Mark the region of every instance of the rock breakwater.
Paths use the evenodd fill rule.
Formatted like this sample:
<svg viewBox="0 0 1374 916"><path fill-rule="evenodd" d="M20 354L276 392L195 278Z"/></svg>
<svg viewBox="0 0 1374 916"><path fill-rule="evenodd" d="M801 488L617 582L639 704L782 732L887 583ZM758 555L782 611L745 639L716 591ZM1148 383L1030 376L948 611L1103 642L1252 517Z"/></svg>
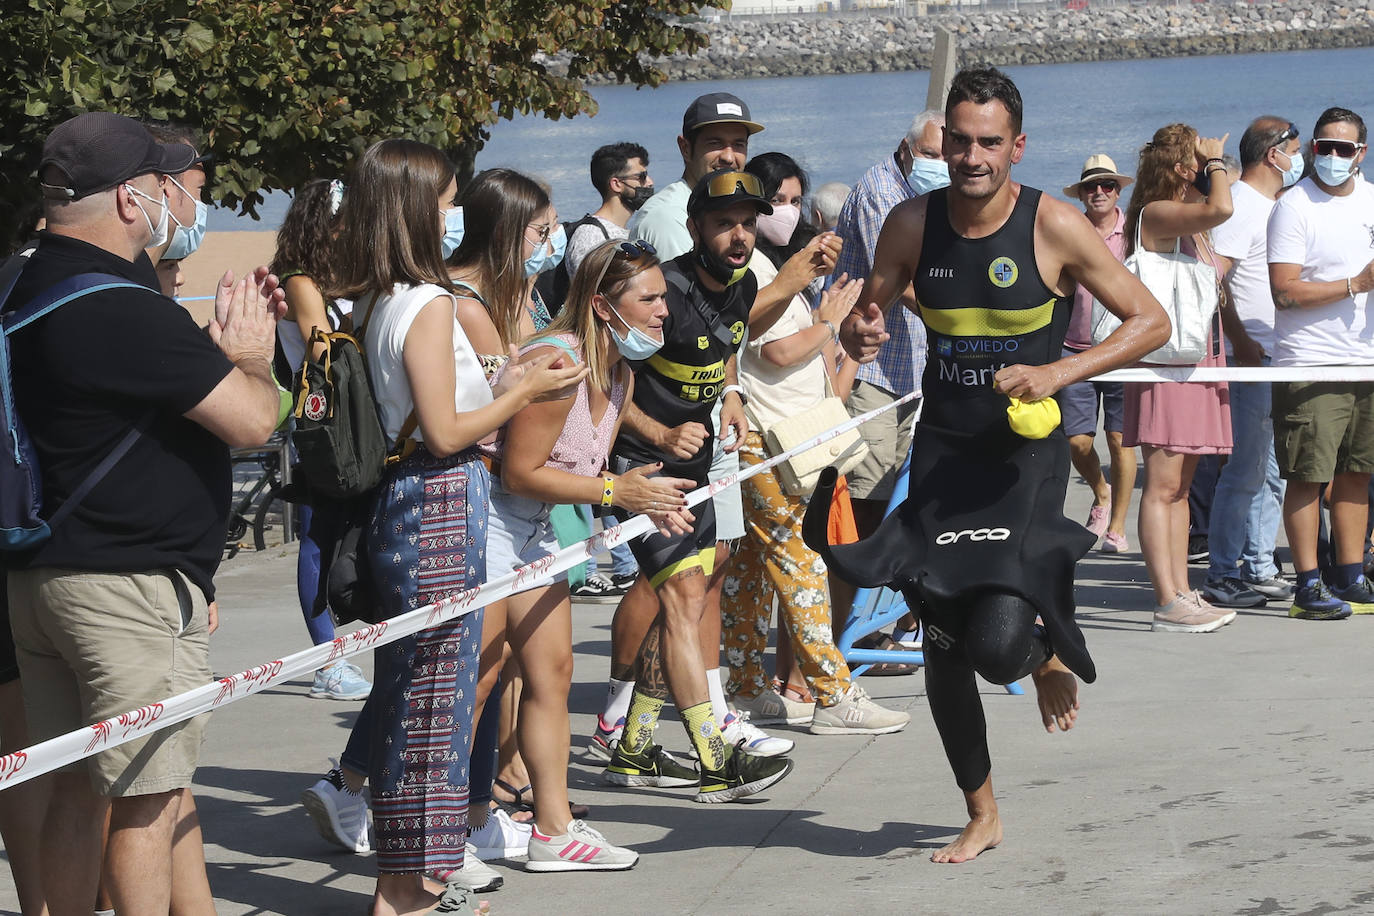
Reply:
<svg viewBox="0 0 1374 916"><path fill-rule="evenodd" d="M950 29L958 38L960 64L983 63L999 66L1374 46L1374 0L1333 3L1305 0L1296 2L1208 2L1177 5L1127 4L1070 9L1061 4L1025 4L1020 10L944 9L931 4L924 15L812 16L791 18L737 17L703 25L712 39L709 47L693 56L677 55L657 62L672 80L775 77L928 69L932 60L937 25Z"/></svg>

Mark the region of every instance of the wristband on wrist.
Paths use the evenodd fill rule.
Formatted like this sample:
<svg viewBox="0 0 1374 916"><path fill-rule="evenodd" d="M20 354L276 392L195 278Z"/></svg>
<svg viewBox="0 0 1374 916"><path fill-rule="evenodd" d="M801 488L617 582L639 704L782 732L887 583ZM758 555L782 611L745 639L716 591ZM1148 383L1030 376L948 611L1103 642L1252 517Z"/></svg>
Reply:
<svg viewBox="0 0 1374 916"><path fill-rule="evenodd" d="M742 402L746 401L746 397L743 387L737 384L732 384L724 387L721 391L722 398L727 394L733 392L739 395Z"/></svg>
<svg viewBox="0 0 1374 916"><path fill-rule="evenodd" d="M834 323L827 319L821 319L821 323L827 327L832 337L832 340L838 340L838 332Z"/></svg>
<svg viewBox="0 0 1374 916"><path fill-rule="evenodd" d="M1347 277L1346 279L1347 295L1353 299L1354 293L1351 278Z"/></svg>
<svg viewBox="0 0 1374 916"><path fill-rule="evenodd" d="M601 500L601 507L608 508L613 505L615 478L608 473L603 476L603 492Z"/></svg>

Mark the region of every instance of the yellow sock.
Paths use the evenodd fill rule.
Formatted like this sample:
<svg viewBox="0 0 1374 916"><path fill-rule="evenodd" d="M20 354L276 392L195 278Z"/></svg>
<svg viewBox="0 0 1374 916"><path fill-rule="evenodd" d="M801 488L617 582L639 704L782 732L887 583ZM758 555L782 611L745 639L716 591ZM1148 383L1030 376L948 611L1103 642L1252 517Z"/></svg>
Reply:
<svg viewBox="0 0 1374 916"><path fill-rule="evenodd" d="M703 768L718 771L723 768L729 755L722 732L713 715L710 700L680 711L690 738L696 749Z"/></svg>
<svg viewBox="0 0 1374 916"><path fill-rule="evenodd" d="M638 754L647 749L650 743L665 700L645 696L637 689L632 692L630 704L626 717L626 723L620 744L628 754Z"/></svg>

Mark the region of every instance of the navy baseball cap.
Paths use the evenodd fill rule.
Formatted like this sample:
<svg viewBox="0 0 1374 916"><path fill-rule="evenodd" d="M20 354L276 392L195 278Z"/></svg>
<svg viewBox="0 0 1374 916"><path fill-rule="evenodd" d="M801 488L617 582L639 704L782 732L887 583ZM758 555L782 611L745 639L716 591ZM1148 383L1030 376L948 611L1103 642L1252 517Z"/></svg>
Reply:
<svg viewBox="0 0 1374 916"><path fill-rule="evenodd" d="M90 112L75 117L57 126L44 143L39 179L53 169L60 175L61 183L41 183L44 196L52 199L75 200L112 188L131 178L150 173L177 175L203 160L191 146L179 143L160 144L141 123L131 118L109 112Z"/></svg>

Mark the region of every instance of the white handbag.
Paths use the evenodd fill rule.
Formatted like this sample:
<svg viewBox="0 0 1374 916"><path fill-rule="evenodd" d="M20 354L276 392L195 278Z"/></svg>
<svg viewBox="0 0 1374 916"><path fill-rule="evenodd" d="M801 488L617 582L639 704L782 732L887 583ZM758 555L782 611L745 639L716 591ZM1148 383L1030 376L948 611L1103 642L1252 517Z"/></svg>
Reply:
<svg viewBox="0 0 1374 916"><path fill-rule="evenodd" d="M1163 307L1171 322L1171 336L1164 345L1142 358L1141 362L1162 365L1195 365L1206 355L1209 327L1219 304L1217 271L1214 266L1182 252L1177 238L1173 252L1161 253L1147 251L1139 242L1143 207L1137 223L1136 248L1123 262L1125 267L1136 275ZM1095 297L1093 305L1091 338L1094 345L1102 343L1122 322Z"/></svg>
<svg viewBox="0 0 1374 916"><path fill-rule="evenodd" d="M846 474L869 455L869 445L855 428L776 465L773 471L785 493L795 496L809 495L814 492L821 470L835 464L840 474ZM770 456L776 456L807 440L848 421L850 415L842 400L834 395L827 375L826 380L826 396L816 405L795 415L780 420L762 430L763 445Z"/></svg>

